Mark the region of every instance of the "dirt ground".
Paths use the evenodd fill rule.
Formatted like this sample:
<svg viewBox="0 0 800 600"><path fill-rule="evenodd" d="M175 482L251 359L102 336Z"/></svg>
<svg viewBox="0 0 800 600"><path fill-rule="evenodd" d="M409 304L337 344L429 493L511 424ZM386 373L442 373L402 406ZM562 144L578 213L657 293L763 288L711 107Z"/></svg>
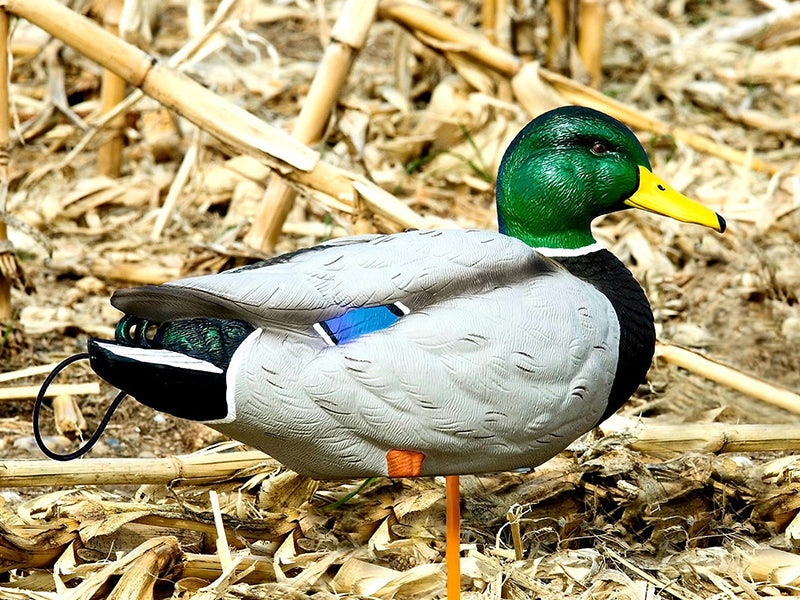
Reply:
<svg viewBox="0 0 800 600"><path fill-rule="evenodd" d="M629 265L652 301L660 341L697 350L714 360L790 390L800 390L800 180L797 175L800 92L800 29L795 18L758 21L785 4L777 1L608 0L601 91L645 114L777 166L777 174L764 173L697 149L683 141L637 129L658 174L682 191L724 214L730 227L724 235L645 214L619 213L596 222L596 236ZM59 360L85 349L88 336L111 337L119 315L107 302L114 289L218 270L257 256L240 243L263 195L265 178L243 178L224 166L236 153L145 97L126 114L122 175L114 180L97 174L97 141L62 163L96 119L101 72L97 66L27 23L16 24L11 92L16 133L8 196L9 233L32 291L12 290L15 317L0 347L2 373ZM752 552L769 547L794 555L799 543L794 529L800 473L785 451L736 454L640 452L595 431L534 473L462 478L465 591L473 597L748 598L795 593L800 580L758 580ZM485 67L465 67L388 20L378 20L352 70L319 149L324 160L368 176L419 213L463 226L494 228L493 177L504 145L529 118L505 78ZM273 575L217 585L221 598L357 597L426 597L442 593L440 571L425 571L443 560L442 487L440 480L374 481L347 505L324 508L362 482L310 482L269 465L264 471L218 485L230 528L241 533L239 545L275 564ZM342 2L243 3L218 30L209 53L184 69L190 76L275 126L291 129ZM65 543L49 562L11 562L6 551L25 524L47 529L67 519L84 524L81 553L64 570L64 586L73 589L137 547L130 541L105 557L86 532L87 515L138 507L170 535L179 535L182 552L216 555L207 486L82 487L45 497L60 487L8 488L0 484L0 567L11 569L0 581L27 599L36 590L57 592L51 574ZM647 383L619 414L660 423L796 424L797 415L662 361L655 361ZM156 412L129 399L124 402L90 457L162 457L193 452L225 439L210 429ZM306 189L297 200L275 252L287 251L352 231L352 217ZM549 25L547 2L521 2L513 11L514 37L501 19L498 44L514 43L521 56L545 61ZM39 459L31 432L31 398L0 400L0 454L5 459ZM183 0L164 3L149 51L166 58L187 42L187 10ZM190 597L219 574L190 569L192 558L164 570L155 597ZM159 238L152 239L153 227L185 152L194 145L199 155ZM481 3L440 1L432 7L462 26L480 30ZM114 395L106 386L101 394L78 400L90 433ZM520 505L523 560L515 560L508 510ZM586 74L563 54L546 66L584 82ZM72 366L58 382L96 381L88 366ZM181 528L160 512L180 506L198 527ZM376 231L398 231L398 224L370 215ZM265 523L281 530L267 542L254 540ZM137 525L132 518L103 532L105 536ZM0 385L40 385L42 375ZM55 435L51 412L44 412L45 433ZM108 591L119 581L112 573L98 589ZM362 584L370 576L384 587ZM218 5L205 5L207 20Z"/></svg>

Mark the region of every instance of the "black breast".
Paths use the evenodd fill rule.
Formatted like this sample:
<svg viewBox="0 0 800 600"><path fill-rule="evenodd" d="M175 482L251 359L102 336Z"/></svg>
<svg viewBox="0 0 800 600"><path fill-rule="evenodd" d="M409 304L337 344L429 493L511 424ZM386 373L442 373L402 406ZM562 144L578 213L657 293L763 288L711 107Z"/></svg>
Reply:
<svg viewBox="0 0 800 600"><path fill-rule="evenodd" d="M555 259L574 275L593 285L609 299L617 314L620 326L620 341L618 365L608 404L601 421L612 414L626 402L645 379L655 350L655 332L652 312L648 301L642 288L622 262L606 249L575 257L559 257Z"/></svg>

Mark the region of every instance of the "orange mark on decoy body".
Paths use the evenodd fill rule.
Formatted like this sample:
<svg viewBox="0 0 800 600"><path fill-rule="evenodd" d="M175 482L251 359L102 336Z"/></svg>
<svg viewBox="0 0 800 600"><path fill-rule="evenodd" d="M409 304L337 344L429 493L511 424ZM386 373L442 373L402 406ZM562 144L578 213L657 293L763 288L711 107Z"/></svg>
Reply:
<svg viewBox="0 0 800 600"><path fill-rule="evenodd" d="M389 477L415 477L421 475L421 468L425 455L422 453L409 450L396 450L394 449L387 452L386 459Z"/></svg>

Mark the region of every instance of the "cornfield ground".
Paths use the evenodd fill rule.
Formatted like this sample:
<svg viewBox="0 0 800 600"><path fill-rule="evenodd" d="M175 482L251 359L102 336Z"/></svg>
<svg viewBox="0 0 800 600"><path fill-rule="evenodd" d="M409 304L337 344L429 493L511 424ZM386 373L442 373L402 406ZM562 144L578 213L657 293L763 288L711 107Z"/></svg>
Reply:
<svg viewBox="0 0 800 600"><path fill-rule="evenodd" d="M382 4L314 148L330 165L366 178L405 204L407 213L331 195L322 184L291 184L298 194L273 251L287 251L357 231L399 231L415 218L427 225L496 228L492 186L504 145L536 111L562 102L623 107L666 126L631 123L650 154L655 171L680 190L721 212L730 224L725 236L645 214L619 213L596 222L596 234L631 268L651 299L661 343L693 349L734 369L717 382L663 358L655 361L648 380L612 425L589 434L534 472L462 477L462 592L465 598L754 598L797 594L800 589L800 464L797 413L764 401L792 393L729 387L738 371L790 390L800 389L800 177L800 9L785 0L652 0L469 2L442 0L413 7L465 31L463 40L441 39L401 18L395 1ZM126 400L95 449L76 466L41 461L31 434L32 387L44 380L42 374L0 381L0 598L424 598L444 595L444 485L439 479L373 480L345 503L336 503L364 481L316 482L300 476L207 430ZM145 96L98 132L102 68L28 21L12 19L11 150L7 207L9 234L24 275L10 295L15 316L3 327L1 371L10 373L84 351L88 336L111 337L119 315L107 302L114 289L224 269L267 254L245 244L270 179L268 168ZM201 46L179 69L223 98L287 133L292 130L344 6L343 0L222 3L175 0L155 4L154 28L136 27L131 36L142 48L166 61L211 24ZM49 444L63 451L75 448L78 429L88 436L109 404L113 391L101 386L99 393L61 398L58 432L51 411L43 415ZM475 38L541 67L525 96L515 75L471 54ZM113 128L122 132L121 172L117 178L98 162L113 160ZM57 382L72 385L97 381L88 368L75 366ZM113 7L75 2L73 8L94 18ZM621 430L636 423L654 432L646 443ZM599 72L588 58L604 34ZM117 472L103 459L135 457ZM601 95L581 86L597 78Z"/></svg>

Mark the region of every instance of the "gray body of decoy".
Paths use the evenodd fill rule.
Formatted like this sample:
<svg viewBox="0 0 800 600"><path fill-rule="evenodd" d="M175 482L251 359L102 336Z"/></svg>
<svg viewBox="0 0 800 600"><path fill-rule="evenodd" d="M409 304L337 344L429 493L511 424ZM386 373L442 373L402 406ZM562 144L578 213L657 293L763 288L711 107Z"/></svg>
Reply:
<svg viewBox="0 0 800 600"><path fill-rule="evenodd" d="M211 397L202 397L209 384L159 402L158 409L188 418L203 404L214 404L219 417L205 422L227 435L257 447L297 471L318 477L388 476L387 453L392 450L410 450L424 455L419 475L499 471L540 464L597 423L606 408L616 372L620 331L614 308L603 294L514 238L487 231L434 230L346 239L277 263L116 293L112 303L125 313L159 323L195 317L220 317L248 322L255 328L241 343L223 373L208 362L161 349L135 348L97 341L108 352L149 364L173 365L190 373L213 375L226 383ZM390 305L398 302L409 310L388 327L333 345L316 324L361 307Z"/></svg>

